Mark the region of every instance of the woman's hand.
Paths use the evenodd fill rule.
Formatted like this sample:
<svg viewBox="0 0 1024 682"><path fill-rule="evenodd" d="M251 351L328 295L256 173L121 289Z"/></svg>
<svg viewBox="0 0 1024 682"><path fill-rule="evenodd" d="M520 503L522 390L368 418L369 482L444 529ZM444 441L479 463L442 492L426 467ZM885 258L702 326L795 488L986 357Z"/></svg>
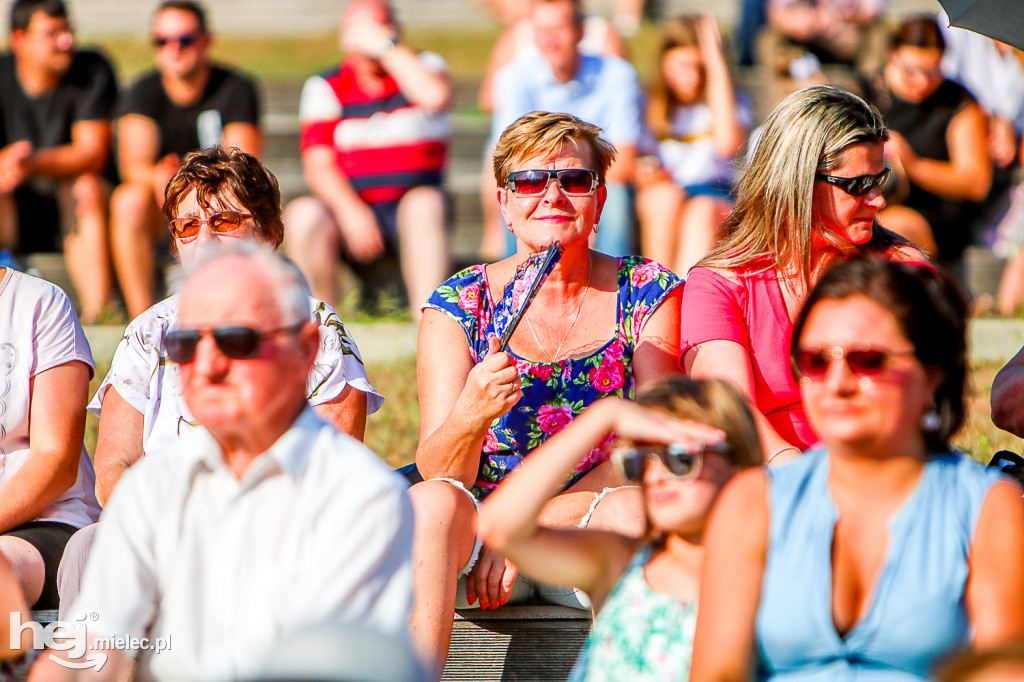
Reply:
<svg viewBox="0 0 1024 682"><path fill-rule="evenodd" d="M457 408L466 413L476 415L478 422L486 427L496 419L509 411L522 397L522 382L510 353L500 351L500 342L497 336L491 336L488 340L488 352L486 357L469 371L464 388L459 398Z"/></svg>
<svg viewBox="0 0 1024 682"><path fill-rule="evenodd" d="M627 400L609 400L601 402L602 408L609 416L607 431L616 433L620 438L634 442L663 443L667 444L678 443L696 449L706 445L712 445L725 441L725 433L721 430L695 421L680 419L658 410L649 409Z"/></svg>
<svg viewBox="0 0 1024 682"><path fill-rule="evenodd" d="M720 30L714 14L702 14L697 23L699 50L705 65L721 62L724 66L725 61Z"/></svg>
<svg viewBox="0 0 1024 682"><path fill-rule="evenodd" d="M917 156L905 138L896 131L890 131L890 138L885 144L885 154L886 158L891 159L899 163L905 169L916 161Z"/></svg>
<svg viewBox="0 0 1024 682"><path fill-rule="evenodd" d="M467 601L472 605L478 598L482 609L494 609L507 602L512 590L519 571L513 563L497 552L484 545L481 550L478 560L471 572L467 575L465 584Z"/></svg>

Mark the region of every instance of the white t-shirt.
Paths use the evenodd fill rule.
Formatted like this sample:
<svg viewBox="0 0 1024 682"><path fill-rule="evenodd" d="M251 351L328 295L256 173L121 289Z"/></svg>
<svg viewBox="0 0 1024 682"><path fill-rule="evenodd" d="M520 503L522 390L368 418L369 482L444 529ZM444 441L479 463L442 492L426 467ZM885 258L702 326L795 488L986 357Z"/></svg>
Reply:
<svg viewBox="0 0 1024 682"><path fill-rule="evenodd" d="M143 451L148 454L160 440L177 438L197 425L183 398L178 366L168 359L163 344L164 334L176 325L178 310L178 295L173 295L148 309L129 324L115 352L110 369L89 406L91 412L99 417L103 399L108 388L113 386L121 397L144 416ZM320 328L320 347L307 386L307 400L314 406L328 402L338 397L348 385L367 394L367 413L371 414L380 408L384 400L368 381L358 348L332 307L310 297L310 317Z"/></svg>
<svg viewBox="0 0 1024 682"><path fill-rule="evenodd" d="M251 678L277 645L300 630L319 624L340 623L356 624L407 641L412 594L411 550L414 519L404 480L361 443L329 426L307 408L292 426L238 478L224 463L221 447L204 428L191 430L174 443L162 443L168 454L153 452L124 474L105 509L73 612L95 613L98 619L87 621L88 634L100 637L171 638L166 651L128 651L139 656L139 677L163 680L226 680Z"/></svg>
<svg viewBox="0 0 1024 682"><path fill-rule="evenodd" d="M715 148L713 136L713 117L711 108L704 102L686 106L675 107L671 115L671 137L657 141L657 152L663 166L672 176L675 183L681 187L712 184L731 185L735 175L736 159L720 157ZM744 97L737 97L737 114L742 128L749 130L752 117L750 102Z"/></svg>
<svg viewBox="0 0 1024 682"><path fill-rule="evenodd" d="M95 367L89 346L74 309L65 293L58 287L46 281L8 268L0 282L0 488L8 484L30 457L29 428L31 378L45 371L76 360L85 363L93 375ZM77 527L88 525L97 519L100 510L93 493L95 477L91 461L83 443L75 484L35 520L65 523Z"/></svg>

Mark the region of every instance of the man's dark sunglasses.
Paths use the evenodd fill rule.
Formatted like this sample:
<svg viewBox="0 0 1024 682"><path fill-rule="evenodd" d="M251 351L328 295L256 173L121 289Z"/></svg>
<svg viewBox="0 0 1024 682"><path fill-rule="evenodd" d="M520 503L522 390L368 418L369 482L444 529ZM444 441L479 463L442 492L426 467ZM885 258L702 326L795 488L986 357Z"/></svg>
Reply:
<svg viewBox="0 0 1024 682"><path fill-rule="evenodd" d="M820 174L816 174L817 179L832 185L838 187L848 194L854 196L861 196L867 194L872 188L876 186L880 189L884 187L888 180L891 174L891 169L887 168L877 175L864 175L850 178Z"/></svg>
<svg viewBox="0 0 1024 682"><path fill-rule="evenodd" d="M184 49L192 46L198 41L199 35L196 33L189 33L178 36L154 36L153 41L154 48L163 48L170 44L175 44Z"/></svg>
<svg viewBox="0 0 1024 682"><path fill-rule="evenodd" d="M637 482L641 480L648 461L652 458L658 458L673 477L684 480L698 477L701 470L704 453L726 453L729 449L727 443L723 442L693 450L682 444L641 445L619 448L614 451L613 458L625 478L630 481Z"/></svg>
<svg viewBox="0 0 1024 682"><path fill-rule="evenodd" d="M570 196L584 196L592 194L597 186L597 174L594 170L571 168L554 170L542 169L521 170L510 173L505 183L505 187L522 196L535 196L543 194L546 190L551 179L554 178L563 192Z"/></svg>
<svg viewBox="0 0 1024 682"><path fill-rule="evenodd" d="M299 322L285 327L260 331L244 326L236 325L202 329L175 329L165 335L164 344L168 357L177 364L188 364L194 360L198 344L203 334L211 334L219 350L226 356L233 359L246 359L254 356L263 342L271 336L282 333L295 334L306 322Z"/></svg>

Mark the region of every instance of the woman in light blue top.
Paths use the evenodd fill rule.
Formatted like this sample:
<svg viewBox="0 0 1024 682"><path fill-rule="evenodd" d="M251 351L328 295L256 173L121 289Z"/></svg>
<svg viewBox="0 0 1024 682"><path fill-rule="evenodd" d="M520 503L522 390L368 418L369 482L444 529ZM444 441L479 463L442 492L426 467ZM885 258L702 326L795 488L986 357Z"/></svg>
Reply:
<svg viewBox="0 0 1024 682"><path fill-rule="evenodd" d="M983 649L1024 635L1024 504L1019 487L950 448L949 440L963 422L966 357L964 300L950 280L927 267L857 260L836 265L815 287L795 322L790 355L808 415L824 446L785 466L742 474L726 489L711 522L693 662L692 680L772 679L777 680L924 680L943 655L969 645Z"/></svg>
<svg viewBox="0 0 1024 682"><path fill-rule="evenodd" d="M483 539L517 563L528 576L549 584L572 585L587 592L598 616L570 680L649 682L684 681L688 678L703 552L702 539L708 514L722 487L735 471L758 465L763 460L753 417L739 393L723 381L698 382L678 376L660 380L637 394L637 404L615 399L598 401L537 451L482 504L479 526ZM621 488L605 497L613 505L616 497L642 495L649 532L640 540L594 529L557 530L540 525L545 506L560 489L575 464L612 431L629 444L616 450L614 456L626 481L638 483L641 488Z"/></svg>

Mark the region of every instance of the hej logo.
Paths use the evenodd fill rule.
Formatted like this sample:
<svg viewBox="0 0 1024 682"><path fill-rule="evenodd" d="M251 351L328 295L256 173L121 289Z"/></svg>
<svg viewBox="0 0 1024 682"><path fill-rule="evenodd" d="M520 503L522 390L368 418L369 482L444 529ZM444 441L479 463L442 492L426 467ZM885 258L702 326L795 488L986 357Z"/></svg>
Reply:
<svg viewBox="0 0 1024 682"><path fill-rule="evenodd" d="M76 619L70 623L58 620L44 626L33 621L21 623L21 612L11 612L10 617L10 647L16 650L21 648L22 633L27 629L32 632L32 648L38 650L46 648L56 651L67 652L66 659L49 653L50 659L62 666L75 669L95 668L98 672L107 662L108 654L98 651L93 651L83 658L89 647L86 619L97 620L97 614L78 613Z"/></svg>

